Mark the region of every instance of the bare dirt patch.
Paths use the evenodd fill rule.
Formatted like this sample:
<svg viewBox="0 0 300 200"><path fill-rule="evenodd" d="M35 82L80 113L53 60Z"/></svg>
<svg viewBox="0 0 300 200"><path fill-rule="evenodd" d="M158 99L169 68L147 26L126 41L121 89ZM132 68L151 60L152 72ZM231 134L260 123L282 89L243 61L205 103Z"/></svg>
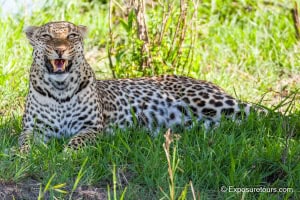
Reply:
<svg viewBox="0 0 300 200"><path fill-rule="evenodd" d="M19 183L7 182L0 182L0 199L3 200L11 200L16 199L16 200L20 199L29 200L38 199L41 184L37 181L32 179L28 179L24 181ZM107 198L107 192L105 188L100 188L93 186L81 186L77 188L77 189L72 195L72 199L102 200L106 200ZM67 188L64 190L68 190L68 194L66 194L66 199L68 199L71 192L71 188ZM43 199L49 199L49 195L47 192Z"/></svg>

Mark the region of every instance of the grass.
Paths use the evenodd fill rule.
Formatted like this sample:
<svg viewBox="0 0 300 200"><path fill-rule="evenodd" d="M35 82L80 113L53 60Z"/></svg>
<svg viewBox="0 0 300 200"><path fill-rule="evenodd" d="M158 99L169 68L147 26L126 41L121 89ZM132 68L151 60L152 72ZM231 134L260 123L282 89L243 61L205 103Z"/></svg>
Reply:
<svg viewBox="0 0 300 200"><path fill-rule="evenodd" d="M21 184L29 180L34 183L40 196L34 198L67 199L73 197L85 196L80 191L86 190L115 199L172 199L193 199L248 199L298 199L300 195L300 146L299 142L300 126L300 105L299 101L300 73L299 44L295 37L295 32L289 8L293 6L292 2L285 3L287 7L266 4L261 1L235 1L207 0L201 1L196 10L191 0L188 5L186 35L181 48L181 54L178 54L178 39L175 34L177 20L180 15L179 4L170 2L173 6L172 14L166 24L166 30L159 46L155 40L164 15L163 6L147 7L147 24L151 41L150 50L155 68L142 70L140 66L141 56L138 49L141 43L138 39L134 21L124 15L120 6L125 10L125 6L113 1L112 18L112 41L108 40L109 27L108 4L83 1L71 1L66 3L57 0L47 4L41 11L34 12L30 15L20 15L12 17L0 18L0 100L0 195L4 187L13 184ZM21 118L28 89L28 79L32 50L21 30L26 25L39 25L56 20L67 20L79 24L87 25L90 30L85 42L88 59L96 72L98 78L112 77L107 51L108 44L112 46L113 69L117 77L137 77L145 75L169 73L181 74L214 82L239 99L261 104L273 110L284 112L280 115L274 112L264 117L253 115L239 125L229 121L223 122L220 127L208 133L196 127L190 130L179 130L180 138L170 143L169 151L165 151L162 144L166 143L163 133L154 138L142 130L131 128L125 131L116 130L114 135L103 135L96 146L87 148L74 153L61 152L67 140L51 140L48 145L36 144L27 156L11 154L6 150L17 146L17 139L21 130ZM222 186L240 188L262 187L267 188L292 188L294 192L278 193L261 193L221 192ZM279 4L285 1L272 1Z"/></svg>

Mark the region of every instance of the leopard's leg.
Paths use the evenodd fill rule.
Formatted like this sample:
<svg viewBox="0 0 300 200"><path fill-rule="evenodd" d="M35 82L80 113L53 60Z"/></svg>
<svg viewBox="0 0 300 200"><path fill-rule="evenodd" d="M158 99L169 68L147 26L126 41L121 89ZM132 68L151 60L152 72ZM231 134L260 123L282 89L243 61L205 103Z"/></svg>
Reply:
<svg viewBox="0 0 300 200"><path fill-rule="evenodd" d="M23 130L21 133L21 134L18 139L19 147L20 152L23 153L28 153L30 150L31 144L32 146L32 141L35 143L39 142L40 143L47 143L49 139L49 137L45 135L40 132L36 131L34 135L34 131L30 130Z"/></svg>
<svg viewBox="0 0 300 200"><path fill-rule="evenodd" d="M86 130L81 132L80 132L71 138L71 140L70 140L65 148L65 151L69 149L72 150L77 150L81 148L91 144L95 144L97 135L100 133L93 130Z"/></svg>
<svg viewBox="0 0 300 200"><path fill-rule="evenodd" d="M18 139L19 149L21 153L28 153L30 149L30 143L33 136L32 131L28 130L23 130L21 134Z"/></svg>

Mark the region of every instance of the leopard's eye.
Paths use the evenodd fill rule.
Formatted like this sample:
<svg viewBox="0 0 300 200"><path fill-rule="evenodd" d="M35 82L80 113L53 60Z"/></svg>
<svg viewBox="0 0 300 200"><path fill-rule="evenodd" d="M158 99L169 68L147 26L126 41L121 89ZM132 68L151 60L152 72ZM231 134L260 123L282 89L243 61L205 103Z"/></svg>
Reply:
<svg viewBox="0 0 300 200"><path fill-rule="evenodd" d="M74 33L72 33L68 35L68 39L74 39L78 37L78 35Z"/></svg>
<svg viewBox="0 0 300 200"><path fill-rule="evenodd" d="M47 34L43 34L40 36L44 39L51 39L53 37L51 35Z"/></svg>

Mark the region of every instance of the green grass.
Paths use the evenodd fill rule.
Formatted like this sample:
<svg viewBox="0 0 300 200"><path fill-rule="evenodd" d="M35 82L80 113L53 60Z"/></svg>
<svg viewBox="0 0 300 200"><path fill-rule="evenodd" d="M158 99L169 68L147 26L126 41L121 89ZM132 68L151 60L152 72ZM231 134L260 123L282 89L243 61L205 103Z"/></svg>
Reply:
<svg viewBox="0 0 300 200"><path fill-rule="evenodd" d="M142 71L139 65L141 58L139 50L140 43L137 39L135 25L129 26L130 22L115 3L113 9L112 28L114 39L110 44L108 37L108 4L73 1L66 3L57 0L46 5L41 11L35 12L30 16L19 15L12 18L0 18L0 146L0 184L22 183L29 179L41 183L40 197L68 199L72 191L81 186L91 186L109 191L110 198L121 198L122 192L125 199L170 199L172 185L169 180L168 164L163 145L165 141L163 133L154 138L144 131L132 127L125 131L116 130L114 135L101 135L96 146L83 149L75 153L67 153L62 151L67 140L51 140L48 145L36 144L28 155L13 155L6 150L17 146L17 140L21 130L21 118L28 89L28 79L31 60L31 48L22 32L24 25L38 25L57 20L66 20L89 26L89 33L85 42L89 62L97 73L97 78L112 77L108 62L107 46L112 44L114 69L117 77L139 77L145 75L169 73L181 74L214 82L239 99L261 104L275 111L282 111L281 116L271 111L269 115L264 117L253 115L239 124L226 121L213 131L207 133L196 127L190 130L179 130L180 138L171 144L170 154L174 175L175 198L192 199L194 189L197 198L208 199L300 199L300 146L299 142L300 126L300 101L300 71L299 45L296 39L290 10L276 5L267 5L260 1L211 1L205 0L199 3L197 18L192 19L193 3L189 3L187 22L188 29L183 45L181 56L177 56L175 46L168 56L179 15L179 8L176 2L161 45L152 42L150 47L155 68ZM251 193L221 192L221 186L236 187L293 188L294 192L286 193ZM161 5L154 8L147 7L149 35L152 41L160 28L163 11ZM292 9L292 2L287 2L286 6ZM191 47L193 53L188 56Z"/></svg>

